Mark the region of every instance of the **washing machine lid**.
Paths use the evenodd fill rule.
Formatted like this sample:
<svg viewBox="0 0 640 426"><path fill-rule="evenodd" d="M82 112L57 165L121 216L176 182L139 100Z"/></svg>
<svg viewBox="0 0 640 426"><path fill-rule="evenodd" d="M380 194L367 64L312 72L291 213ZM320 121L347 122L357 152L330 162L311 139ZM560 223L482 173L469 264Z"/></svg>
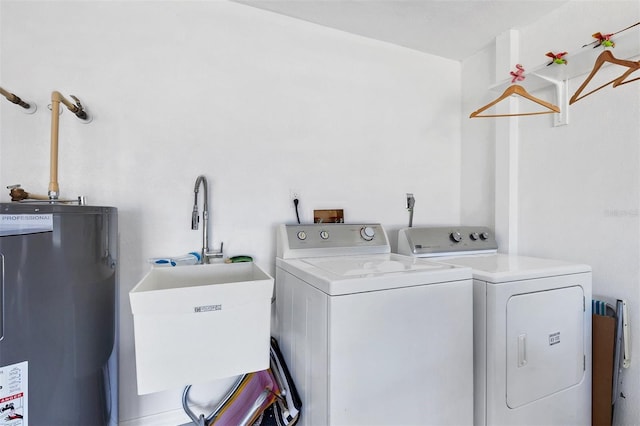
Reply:
<svg viewBox="0 0 640 426"><path fill-rule="evenodd" d="M512 281L591 272L590 265L577 264L558 260L498 253L496 254L470 255L466 256L438 258L438 261L450 264L473 268L473 277L490 283L500 283Z"/></svg>
<svg viewBox="0 0 640 426"><path fill-rule="evenodd" d="M397 288L450 282L471 279L471 269L464 267L434 262L429 260L390 253L382 254L308 258L286 260L277 258L276 262L277 266L329 295L340 295Z"/></svg>

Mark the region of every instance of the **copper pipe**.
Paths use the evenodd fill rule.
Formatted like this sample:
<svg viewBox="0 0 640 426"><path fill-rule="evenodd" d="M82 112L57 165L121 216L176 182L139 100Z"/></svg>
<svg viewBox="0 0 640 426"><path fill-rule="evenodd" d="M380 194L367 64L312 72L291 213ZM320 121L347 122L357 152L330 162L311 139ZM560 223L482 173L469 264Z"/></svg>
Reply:
<svg viewBox="0 0 640 426"><path fill-rule="evenodd" d="M70 96L77 102L74 104L68 100L58 91L53 91L51 97L51 109L52 113L51 128L50 166L50 181L48 191L49 200L57 200L59 195L58 172L58 147L59 125L60 103L62 103L79 118L86 120L89 118L79 101L74 95Z"/></svg>
<svg viewBox="0 0 640 426"><path fill-rule="evenodd" d="M11 201L20 201L28 199L37 200L50 200L47 196L30 193L21 188L19 184L15 185L11 185L6 188L10 190Z"/></svg>
<svg viewBox="0 0 640 426"><path fill-rule="evenodd" d="M56 102L62 103L72 112L79 118L86 120L88 117L81 104L78 98L72 95L70 96L75 100L76 104L75 104L68 100L58 91L54 91L52 94L52 103L55 99Z"/></svg>
<svg viewBox="0 0 640 426"><path fill-rule="evenodd" d="M59 111L61 99L65 99L59 92L55 91L52 94L52 99L51 110L52 114L51 127L50 162L50 181L48 189L48 194L50 199L57 199L59 195L58 172L58 146L59 124Z"/></svg>
<svg viewBox="0 0 640 426"><path fill-rule="evenodd" d="M2 94L7 100L24 108L25 109L30 109L31 105L23 101L21 98L14 94L9 92L4 89L0 87L0 94Z"/></svg>

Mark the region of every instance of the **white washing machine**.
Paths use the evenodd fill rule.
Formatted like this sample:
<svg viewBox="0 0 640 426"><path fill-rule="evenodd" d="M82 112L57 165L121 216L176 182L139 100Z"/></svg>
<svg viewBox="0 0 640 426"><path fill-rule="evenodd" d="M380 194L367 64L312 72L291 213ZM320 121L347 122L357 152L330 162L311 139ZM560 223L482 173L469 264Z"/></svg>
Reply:
<svg viewBox="0 0 640 426"><path fill-rule="evenodd" d="M402 229L399 233L398 252L418 257L430 257L444 263L472 268L474 287L474 394L475 398L474 425L591 425L591 270L589 266L553 260L497 253L497 244L489 229L481 227L427 227Z"/></svg>
<svg viewBox="0 0 640 426"><path fill-rule="evenodd" d="M302 400L301 425L469 425L473 424L473 375L472 282L470 269L391 253L387 235L380 224L312 224L308 225L283 225L278 228L276 270L276 323L274 328L284 356Z"/></svg>

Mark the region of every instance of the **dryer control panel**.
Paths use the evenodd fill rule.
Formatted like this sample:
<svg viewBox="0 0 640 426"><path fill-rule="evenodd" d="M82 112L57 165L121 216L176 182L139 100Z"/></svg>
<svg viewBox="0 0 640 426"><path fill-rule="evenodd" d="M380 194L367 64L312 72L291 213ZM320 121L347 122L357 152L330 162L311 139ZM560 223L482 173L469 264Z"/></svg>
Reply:
<svg viewBox="0 0 640 426"><path fill-rule="evenodd" d="M497 253L497 244L494 234L489 228L480 226L459 226L457 227L415 227L400 229L398 237L398 253L420 257L429 257L455 255L487 253Z"/></svg>
<svg viewBox="0 0 640 426"><path fill-rule="evenodd" d="M390 245L385 231L381 224L344 224L329 223L327 224L314 224L280 225L277 237L277 257L285 259L308 257L367 254L390 253Z"/></svg>

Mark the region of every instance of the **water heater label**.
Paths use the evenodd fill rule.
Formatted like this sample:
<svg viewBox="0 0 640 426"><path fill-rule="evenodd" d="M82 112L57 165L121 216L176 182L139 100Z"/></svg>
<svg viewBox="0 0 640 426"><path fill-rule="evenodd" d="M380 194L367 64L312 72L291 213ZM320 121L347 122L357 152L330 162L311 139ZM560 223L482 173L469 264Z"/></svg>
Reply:
<svg viewBox="0 0 640 426"><path fill-rule="evenodd" d="M0 214L0 236L21 235L44 232L48 232L53 230L53 214Z"/></svg>
<svg viewBox="0 0 640 426"><path fill-rule="evenodd" d="M5 424L13 426L28 426L28 409L27 405L28 383L28 361L0 367L0 424Z"/></svg>

